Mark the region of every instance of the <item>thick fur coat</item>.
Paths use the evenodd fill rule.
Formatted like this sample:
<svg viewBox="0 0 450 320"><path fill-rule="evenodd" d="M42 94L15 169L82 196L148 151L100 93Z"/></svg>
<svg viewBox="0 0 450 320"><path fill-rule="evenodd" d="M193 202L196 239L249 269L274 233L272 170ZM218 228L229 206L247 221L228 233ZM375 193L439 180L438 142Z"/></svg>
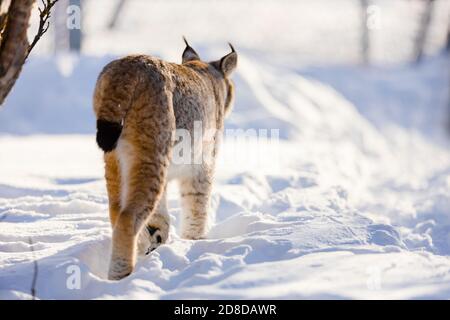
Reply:
<svg viewBox="0 0 450 320"><path fill-rule="evenodd" d="M166 200L167 181L174 179L178 181L183 212L182 217L181 236L190 239L198 239L205 236L216 154L226 115L231 112L234 90L230 76L237 64L237 55L232 46L232 52L217 61L209 62L201 61L198 55L186 42L181 64L170 63L150 56L135 55L116 60L105 66L97 81L93 104L97 120L97 143L104 152L106 185L108 193L110 218L113 229L112 244L112 253L109 272L109 279L120 279L131 273L135 265L137 252L147 253L168 240L170 224ZM178 135L179 130L188 135ZM186 143L187 136L193 140ZM190 148L176 148L182 145ZM179 161L180 155L184 161Z"/></svg>

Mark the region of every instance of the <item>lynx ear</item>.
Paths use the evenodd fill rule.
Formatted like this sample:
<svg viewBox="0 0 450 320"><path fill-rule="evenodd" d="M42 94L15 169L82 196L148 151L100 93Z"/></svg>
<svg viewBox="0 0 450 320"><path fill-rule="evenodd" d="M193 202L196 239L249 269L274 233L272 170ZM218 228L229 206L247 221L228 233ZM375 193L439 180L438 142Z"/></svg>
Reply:
<svg viewBox="0 0 450 320"><path fill-rule="evenodd" d="M234 70L237 66L237 54L234 48L231 43L229 43L230 49L231 47L232 52L223 57L220 61L219 65L220 69L227 78Z"/></svg>
<svg viewBox="0 0 450 320"><path fill-rule="evenodd" d="M183 39L186 45L186 47L182 55L182 63L183 63L196 60L200 60L200 58L198 54L196 52L188 43L185 37L183 37Z"/></svg>

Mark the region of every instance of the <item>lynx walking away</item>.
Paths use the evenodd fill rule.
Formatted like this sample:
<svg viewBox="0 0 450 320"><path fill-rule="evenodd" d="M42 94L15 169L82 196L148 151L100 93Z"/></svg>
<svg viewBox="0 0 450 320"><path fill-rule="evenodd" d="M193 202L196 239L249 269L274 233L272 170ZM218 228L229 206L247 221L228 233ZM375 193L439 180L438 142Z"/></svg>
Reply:
<svg viewBox="0 0 450 320"><path fill-rule="evenodd" d="M97 119L97 143L104 152L105 170L111 223L113 228L112 251L109 273L109 279L120 279L131 273L134 267L137 253L147 253L168 240L169 219L165 194L168 180L178 179L183 210L181 236L190 239L199 239L205 235L215 159L225 116L231 112L234 89L229 77L237 63L237 55L231 45L232 52L217 61L203 62L186 41L186 47L182 56L182 64L169 63L150 56L141 55L129 56L109 63L102 71L97 81L94 96L94 109ZM211 160L185 164L173 163L172 158L173 147L177 143L174 129L182 129L194 133L194 121L202 124L202 132L207 133L214 129L215 135L211 141L204 139L201 143L203 148L191 148L192 156L206 158Z"/></svg>

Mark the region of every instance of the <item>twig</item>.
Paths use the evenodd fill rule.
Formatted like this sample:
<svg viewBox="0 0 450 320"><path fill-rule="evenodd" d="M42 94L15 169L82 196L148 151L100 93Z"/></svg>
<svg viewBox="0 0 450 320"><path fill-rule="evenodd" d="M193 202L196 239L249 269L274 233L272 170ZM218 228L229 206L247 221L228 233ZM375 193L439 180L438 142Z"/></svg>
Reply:
<svg viewBox="0 0 450 320"><path fill-rule="evenodd" d="M36 300L36 285L38 273L38 264L35 256L33 244L32 239L33 238L29 237L30 250L31 250L34 268L33 269L33 276L31 286L31 290L32 300Z"/></svg>
<svg viewBox="0 0 450 320"><path fill-rule="evenodd" d="M51 16L51 10L58 0L41 0L42 2L43 8L38 7L39 13L39 19L40 19L37 33L34 38L32 42L29 46L25 59L26 60L28 56L34 47L40 39L47 31L51 22L48 21Z"/></svg>

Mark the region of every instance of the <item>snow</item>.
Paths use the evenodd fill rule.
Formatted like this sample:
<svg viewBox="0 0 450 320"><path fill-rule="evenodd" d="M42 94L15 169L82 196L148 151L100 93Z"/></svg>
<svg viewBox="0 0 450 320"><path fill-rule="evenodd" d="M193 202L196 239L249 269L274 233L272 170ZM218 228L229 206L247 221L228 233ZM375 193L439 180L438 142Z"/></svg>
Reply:
<svg viewBox="0 0 450 320"><path fill-rule="evenodd" d="M88 40L87 56L32 56L0 114L0 299L29 299L36 267L36 297L40 299L285 299L422 299L450 297L450 150L444 127L448 114L449 57L442 54L427 57L421 65L401 64L382 66L289 65L293 59L271 61L258 50L245 49L240 54L239 67L234 77L237 92L235 109L226 124L227 129L248 129L260 134L242 141L227 135L221 150L212 200L213 221L206 240L191 241L179 238L180 209L176 185L170 185L168 198L172 223L169 242L138 261L135 272L118 282L107 280L111 234L101 152L95 145L95 121L91 106L91 97L96 77L103 66L115 57L104 53L112 41L118 46L117 38L100 40L97 47L90 43L101 36L95 33ZM201 55L216 58L218 47L202 33ZM271 50L276 51L289 42L298 50L297 44L283 35ZM133 35L129 47L140 48ZM189 31L203 33L205 29L192 27ZM156 44L141 44L143 49L149 50ZM177 59L163 51L160 55L172 60ZM253 34L256 23L245 32ZM236 35L242 42L249 36ZM110 51L124 51L123 45ZM248 46L261 46L257 40ZM130 26L118 33L120 38Z"/></svg>
<svg viewBox="0 0 450 320"><path fill-rule="evenodd" d="M450 223L449 218L450 184L450 151L433 134L412 122L409 126L384 111L386 128L378 117L370 117L377 103L363 100L364 88L358 81L368 81L360 70L347 70L353 77L353 87L339 80L340 74L333 69L295 72L264 65L244 55L235 78L237 87L237 103L227 128L280 128L280 141L249 139L246 144L259 146L263 160L256 161L232 139L225 139L212 203L216 218L207 240L191 241L178 238L177 232L180 210L175 186L171 186L169 197L173 225L170 242L139 261L134 273L123 281L111 282L105 279L109 256L110 230L101 156L92 135L1 135L0 182L0 290L2 298L29 298L35 258L38 264L36 294L38 298L147 298L151 299L184 298L448 298L450 278ZM406 75L395 69L371 73L370 81L376 84L376 77L393 82L414 76L417 87L438 93L431 98L441 102L440 92L446 79L427 80L432 72L445 78L442 65L449 62L445 57L435 57L419 68L409 68ZM30 62L9 103L28 98L17 94L38 71L43 77L56 77L56 66L48 60L36 59ZM62 89L52 94L70 98L74 79L78 73L94 77L104 60L95 58L84 58L78 63L85 69L67 77L61 75L57 81ZM66 114L52 129L70 127L70 110L75 102L68 98L68 103L48 108ZM2 124L17 121L10 118L33 108L16 104L2 111ZM81 272L80 289L67 289L69 266L77 266ZM78 107L76 121L84 124L86 132L94 121L93 113ZM425 112L426 97L404 107L411 113ZM366 89L382 100L385 81ZM430 131L435 125L432 121L443 110L437 107L428 113ZM37 88L33 99L38 105L45 104L46 95ZM90 91L78 88L81 100L88 104ZM339 83L342 94L324 83ZM410 79L411 92L418 94ZM37 120L34 130L41 130Z"/></svg>

